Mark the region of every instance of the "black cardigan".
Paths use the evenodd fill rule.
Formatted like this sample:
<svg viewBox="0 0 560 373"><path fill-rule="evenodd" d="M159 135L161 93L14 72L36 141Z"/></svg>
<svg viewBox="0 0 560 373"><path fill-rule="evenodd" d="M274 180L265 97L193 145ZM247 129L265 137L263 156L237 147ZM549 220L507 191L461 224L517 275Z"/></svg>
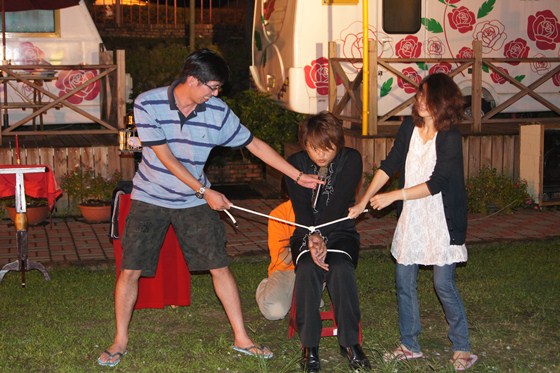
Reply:
<svg viewBox="0 0 560 373"><path fill-rule="evenodd" d="M448 131L439 131L436 138L436 149L437 159L435 167L430 179L426 182L431 195L441 192L451 245L461 245L465 243L467 227L467 198L464 180L464 172L461 134L456 126L452 126ZM405 184L405 164L411 138L414 129L414 125L411 118L407 118L400 127L392 149L385 160L381 162L380 168L391 178L396 172L400 172L399 187L403 188ZM397 218L402 211L402 201L397 202Z"/></svg>

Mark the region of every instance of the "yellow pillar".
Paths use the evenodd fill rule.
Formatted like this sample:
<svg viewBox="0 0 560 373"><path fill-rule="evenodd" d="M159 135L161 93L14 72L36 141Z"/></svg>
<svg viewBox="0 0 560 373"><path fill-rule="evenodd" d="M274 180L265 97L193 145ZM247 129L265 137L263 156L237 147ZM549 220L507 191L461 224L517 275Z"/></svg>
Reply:
<svg viewBox="0 0 560 373"><path fill-rule="evenodd" d="M362 0L363 22L363 46L362 50L363 58L363 63L362 70L363 68L362 83L362 136L368 136L369 110L369 89L368 85L369 79L369 36L368 27L369 23L368 18L368 0Z"/></svg>

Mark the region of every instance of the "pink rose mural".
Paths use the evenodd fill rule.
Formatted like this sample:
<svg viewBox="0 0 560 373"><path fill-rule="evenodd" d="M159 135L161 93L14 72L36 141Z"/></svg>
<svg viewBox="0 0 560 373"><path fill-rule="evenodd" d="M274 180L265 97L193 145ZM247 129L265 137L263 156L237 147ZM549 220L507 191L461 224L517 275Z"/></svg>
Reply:
<svg viewBox="0 0 560 373"><path fill-rule="evenodd" d="M16 54L15 62L19 64L26 64L30 65L39 64L44 64L48 63L44 60L45 54L41 49L30 42L21 42L15 52Z"/></svg>
<svg viewBox="0 0 560 373"><path fill-rule="evenodd" d="M328 59L324 57L321 57L316 60L313 60L310 65L305 65L304 70L306 83L309 88L317 90L317 94L322 95L328 95L328 76L329 70L328 63ZM335 84L340 85L342 81L338 77Z"/></svg>
<svg viewBox="0 0 560 373"><path fill-rule="evenodd" d="M553 74L552 81L555 86L559 86L560 88L560 72L554 75Z"/></svg>
<svg viewBox="0 0 560 373"><path fill-rule="evenodd" d="M354 22L346 28L342 30L340 34L341 50L342 55L346 58L353 58L361 60L363 57L363 47L364 35L362 29L362 22ZM369 43L378 43L378 55L392 56L393 52L391 48L392 44L388 45L389 49L384 49L385 45L379 42L379 38L386 34L380 33L379 35L374 28L370 27L368 30ZM361 61L357 62L351 62L351 64L357 71L361 69L362 65Z"/></svg>
<svg viewBox="0 0 560 373"><path fill-rule="evenodd" d="M59 97L63 96L80 85L93 78L98 74L96 70L64 70L59 73L56 83L56 86L59 90ZM100 91L100 81L96 81L81 89L66 100L73 104L79 104L86 100L92 100L96 98Z"/></svg>
<svg viewBox="0 0 560 373"><path fill-rule="evenodd" d="M473 58L474 53L472 49L473 48L466 47L462 47L459 51L456 57L459 59L469 59Z"/></svg>
<svg viewBox="0 0 560 373"><path fill-rule="evenodd" d="M500 22L496 20L491 21L478 23L473 33L473 38L482 42L483 53L489 53L493 50L497 50L501 49L504 43L507 38L507 34L505 32L505 26Z"/></svg>
<svg viewBox="0 0 560 373"><path fill-rule="evenodd" d="M527 58L529 53L530 48L525 40L520 38L518 38L515 40L507 43L504 48L504 56L508 58ZM519 62L508 62L509 64L514 65L519 65Z"/></svg>
<svg viewBox="0 0 560 373"><path fill-rule="evenodd" d="M560 41L560 25L557 17L553 14L551 10L544 10L528 17L528 21L527 34L530 39L536 42L537 49L545 50L554 50Z"/></svg>
<svg viewBox="0 0 560 373"><path fill-rule="evenodd" d="M440 58L445 52L445 48L443 43L440 39L436 37L432 37L427 40L426 43L425 49L427 54L432 58Z"/></svg>
<svg viewBox="0 0 560 373"><path fill-rule="evenodd" d="M418 84L421 82L422 78L416 71L413 67L408 67L402 70L403 75L404 75L414 81ZM405 93L416 93L417 89L417 87L413 85L399 77L398 80L398 86L403 89L404 89Z"/></svg>
<svg viewBox="0 0 560 373"><path fill-rule="evenodd" d="M412 35L409 35L402 39L396 44L396 56L403 58L416 58L420 56L422 49L422 44L417 37Z"/></svg>
<svg viewBox="0 0 560 373"><path fill-rule="evenodd" d="M500 84L504 84L508 81L506 79L497 73L498 72L493 71L490 75L491 78L494 83ZM498 70L502 71L505 74L509 74L508 70L500 67L498 67Z"/></svg>
<svg viewBox="0 0 560 373"><path fill-rule="evenodd" d="M439 63L433 66L429 69L429 74L440 73L449 73L452 69L452 67L450 63L446 62L441 62L443 63Z"/></svg>
<svg viewBox="0 0 560 373"><path fill-rule="evenodd" d="M537 62L532 62L531 65L531 70L539 75L543 75L545 74L549 71L551 66L550 62L544 61L539 61ZM533 57L535 58L542 58L546 57L542 54L538 54Z"/></svg>
<svg viewBox="0 0 560 373"><path fill-rule="evenodd" d="M466 33L472 30L476 20L475 14L467 8L462 5L460 8L454 9L448 14L448 18L451 28L457 30L461 33Z"/></svg>

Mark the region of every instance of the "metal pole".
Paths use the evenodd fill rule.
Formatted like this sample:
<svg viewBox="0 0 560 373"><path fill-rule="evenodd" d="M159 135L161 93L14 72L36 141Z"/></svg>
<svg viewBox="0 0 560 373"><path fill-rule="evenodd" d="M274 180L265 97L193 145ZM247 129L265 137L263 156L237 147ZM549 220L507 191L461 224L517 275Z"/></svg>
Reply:
<svg viewBox="0 0 560 373"><path fill-rule="evenodd" d="M190 0L189 9L189 47L190 51L194 51L195 49L195 0Z"/></svg>
<svg viewBox="0 0 560 373"><path fill-rule="evenodd" d="M368 0L362 0L363 22L363 46L362 50L363 58L363 63L362 70L363 68L362 81L362 135L367 137L368 133L369 111L369 91L368 87L369 79L369 31L368 27L369 23L368 18Z"/></svg>
<svg viewBox="0 0 560 373"><path fill-rule="evenodd" d="M5 64L6 58L6 40L5 29L6 25L5 16L5 0L2 0L2 44L3 52L2 56L3 64Z"/></svg>

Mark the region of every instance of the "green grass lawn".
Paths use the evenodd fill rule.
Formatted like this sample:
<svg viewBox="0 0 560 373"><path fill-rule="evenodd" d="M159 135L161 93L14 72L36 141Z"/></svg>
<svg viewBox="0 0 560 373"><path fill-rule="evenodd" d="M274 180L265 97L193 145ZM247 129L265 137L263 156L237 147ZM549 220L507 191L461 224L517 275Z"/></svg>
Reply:
<svg viewBox="0 0 560 373"><path fill-rule="evenodd" d="M210 276L205 274L192 276L192 305L187 307L135 311L131 326L128 354L116 368L105 368L97 365L96 360L100 353L111 344L114 331L113 297L114 269L70 268L48 268L52 281L46 282L38 271L28 272L26 289L20 287L20 273L9 272L0 285L0 372L104 372L111 371L146 372L298 372L299 339L287 339L287 320L271 322L261 317L254 299L255 287L266 274L267 258L236 258L232 267L239 284L247 327L255 342L267 344L274 351L275 357L268 361L242 356L231 349L232 333L221 306L214 294ZM470 246L468 265L457 268L458 282L469 318L473 352L480 356L473 372L560 372L560 357L557 350L560 339L560 240ZM361 300L364 347L376 372L452 372L448 360L452 354L443 313L432 287L432 272L427 269L420 272L419 286L423 332L421 338L422 349L427 358L409 363L384 363L381 357L384 352L395 347L398 342L397 312L394 285L394 266L388 251L375 249L363 251L358 268L358 278ZM324 372L349 372L347 364L339 354L336 338L322 338L320 353Z"/></svg>

